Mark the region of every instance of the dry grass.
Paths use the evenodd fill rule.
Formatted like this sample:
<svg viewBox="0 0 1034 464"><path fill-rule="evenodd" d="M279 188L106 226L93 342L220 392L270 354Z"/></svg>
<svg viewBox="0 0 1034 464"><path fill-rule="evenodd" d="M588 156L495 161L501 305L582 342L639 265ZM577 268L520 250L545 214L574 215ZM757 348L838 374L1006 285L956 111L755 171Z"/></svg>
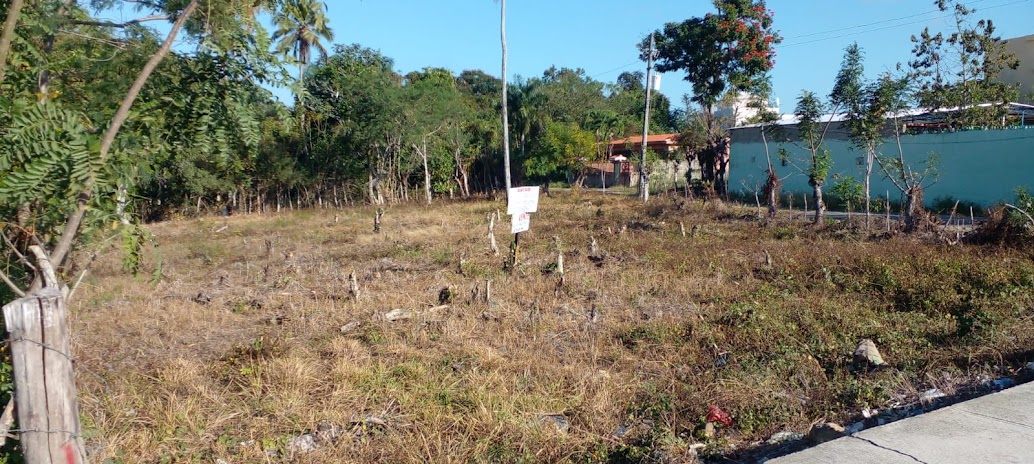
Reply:
<svg viewBox="0 0 1034 464"><path fill-rule="evenodd" d="M947 390L981 376L998 376L1034 357L1034 263L1028 251L972 246L942 247L903 237L876 240L841 226L813 230L796 223L762 224L748 217L754 212L696 203L679 212L661 200L646 209L627 199L572 192L545 199L522 243L523 265L512 275L502 272L503 257L487 254L486 215L503 203L478 202L394 207L386 211L383 234L372 234L373 209L363 208L182 221L152 225L165 263L165 278L157 285L120 273L117 255L102 258L72 304L82 410L95 462L503 462L689 462L709 403L732 413L736 426L707 441L706 452L732 452L782 430L804 431L817 418L840 420L936 386ZM864 336L875 340L893 367L867 375L847 370L855 343ZM310 454L289 453L287 441L322 426L347 431ZM540 271L555 260L554 235L565 251L566 286L555 294L556 277ZM591 235L607 255L601 268L586 259ZM492 280L492 304L472 299L471 291ZM348 274L355 271L363 290L359 302L349 298ZM408 319L388 323L381 314L398 307L415 313ZM446 307L438 307L439 290L451 286L457 297ZM570 426L561 431L545 418L549 414L562 414ZM352 321L362 324L343 335L339 329ZM683 238L678 222L698 231ZM629 428L624 437L613 436L620 425Z"/></svg>

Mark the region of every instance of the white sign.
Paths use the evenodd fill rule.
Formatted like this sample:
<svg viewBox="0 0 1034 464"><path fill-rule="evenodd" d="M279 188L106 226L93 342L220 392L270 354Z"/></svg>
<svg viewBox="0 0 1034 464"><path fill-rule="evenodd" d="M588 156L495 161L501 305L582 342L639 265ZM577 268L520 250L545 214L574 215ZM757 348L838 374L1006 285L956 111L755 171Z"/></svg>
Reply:
<svg viewBox="0 0 1034 464"><path fill-rule="evenodd" d="M526 231L530 229L530 221L531 213L520 213L518 214L514 214L510 217L512 218L511 225L511 233L517 233Z"/></svg>
<svg viewBox="0 0 1034 464"><path fill-rule="evenodd" d="M522 213L532 213L537 212L539 197L539 186L532 187L517 187L509 189L508 196L508 203L507 214L512 215L516 215Z"/></svg>

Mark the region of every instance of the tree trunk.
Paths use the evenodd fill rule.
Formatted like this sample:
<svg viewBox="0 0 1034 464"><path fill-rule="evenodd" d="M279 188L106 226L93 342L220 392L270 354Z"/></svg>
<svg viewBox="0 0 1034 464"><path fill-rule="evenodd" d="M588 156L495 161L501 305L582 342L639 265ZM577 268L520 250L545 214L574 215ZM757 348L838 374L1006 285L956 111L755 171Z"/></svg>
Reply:
<svg viewBox="0 0 1034 464"><path fill-rule="evenodd" d="M0 35L0 83L4 82L8 55L10 51L13 38L24 2L21 0L12 0L8 6L7 16L3 28L2 35Z"/></svg>
<svg viewBox="0 0 1034 464"><path fill-rule="evenodd" d="M873 162L874 155L873 150L868 150L866 157L866 172L864 181L865 205L865 229L868 230L870 226L871 208L871 177L874 161Z"/></svg>
<svg viewBox="0 0 1034 464"><path fill-rule="evenodd" d="M818 183L813 183L813 197L815 205L815 209L814 224L819 225L821 224L825 216L826 206L823 199L822 184Z"/></svg>
<svg viewBox="0 0 1034 464"><path fill-rule="evenodd" d="M431 176L429 171L426 141L424 138L422 147L419 147L415 144L413 144L413 148L420 156L422 160L424 173L424 188L427 205L432 204L431 183Z"/></svg>

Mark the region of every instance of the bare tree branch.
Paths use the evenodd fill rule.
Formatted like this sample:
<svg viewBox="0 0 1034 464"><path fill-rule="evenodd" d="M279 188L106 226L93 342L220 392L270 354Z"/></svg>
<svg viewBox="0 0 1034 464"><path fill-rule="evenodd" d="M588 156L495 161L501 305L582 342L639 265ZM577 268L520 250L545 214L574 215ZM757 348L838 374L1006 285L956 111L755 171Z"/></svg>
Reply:
<svg viewBox="0 0 1034 464"><path fill-rule="evenodd" d="M19 287L2 271L0 271L0 280L2 280L17 296L22 297L26 296L26 292Z"/></svg>
<svg viewBox="0 0 1034 464"><path fill-rule="evenodd" d="M136 98L151 74L170 50L176 37L198 5L199 0L192 0L182 11L175 22L162 45L141 70L122 102L102 140L98 158L102 164L105 160L122 125L128 119L130 110ZM87 210L87 205L93 194L92 190L96 182L95 175L91 174L87 181L84 189L77 199L77 207L67 220L51 256L54 262L59 266L68 258L78 232L78 230Z"/></svg>
<svg viewBox="0 0 1034 464"><path fill-rule="evenodd" d="M12 0L8 8L7 16L3 28L2 35L0 35L0 83L2 83L5 77L8 55L10 51L11 44L23 4L23 0Z"/></svg>
<svg viewBox="0 0 1034 464"><path fill-rule="evenodd" d="M1029 213L1022 209L1018 207L1011 204L1005 204L1006 207L1013 209L1023 215L1027 218L1029 222L1031 227L1034 227L1034 218Z"/></svg>
<svg viewBox="0 0 1034 464"><path fill-rule="evenodd" d="M171 18L167 15L153 15L128 21L120 23L109 21L96 21L74 20L69 23L79 25L104 27L123 28L145 22L167 20Z"/></svg>
<svg viewBox="0 0 1034 464"><path fill-rule="evenodd" d="M35 256L45 285L44 287L59 288L59 286L53 266L50 259L42 248L36 245L29 246L29 248Z"/></svg>

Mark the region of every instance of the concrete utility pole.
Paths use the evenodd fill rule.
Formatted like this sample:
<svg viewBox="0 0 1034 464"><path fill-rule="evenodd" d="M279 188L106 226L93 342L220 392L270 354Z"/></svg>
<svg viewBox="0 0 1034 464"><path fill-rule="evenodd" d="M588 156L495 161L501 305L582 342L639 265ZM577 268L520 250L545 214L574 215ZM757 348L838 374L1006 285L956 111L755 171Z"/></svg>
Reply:
<svg viewBox="0 0 1034 464"><path fill-rule="evenodd" d="M507 199L511 186L510 154L508 111L507 56L506 29L506 0L501 0L501 8L500 29L502 52L502 102L503 148L504 154L505 186L507 190Z"/></svg>
<svg viewBox="0 0 1034 464"><path fill-rule="evenodd" d="M641 160L639 170L640 177L639 186L639 196L645 204L649 199L649 189L647 167L647 157L646 153L648 146L647 142L648 138L648 134L650 113L650 105L652 85L651 79L652 77L653 63L656 52L654 34L650 35L650 46L648 54L648 63L645 84L645 94L646 98L643 127L643 134L641 142Z"/></svg>

